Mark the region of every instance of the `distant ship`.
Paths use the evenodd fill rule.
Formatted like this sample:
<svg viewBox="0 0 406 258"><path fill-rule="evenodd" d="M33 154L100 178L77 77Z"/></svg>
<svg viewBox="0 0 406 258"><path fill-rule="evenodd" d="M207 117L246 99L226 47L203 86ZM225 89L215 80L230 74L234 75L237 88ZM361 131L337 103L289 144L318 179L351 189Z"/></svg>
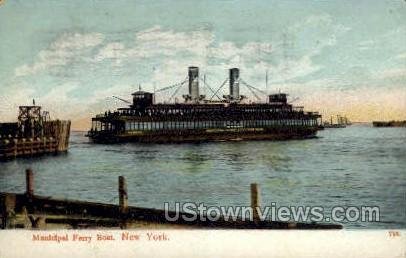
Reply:
<svg viewBox="0 0 406 258"><path fill-rule="evenodd" d="M283 93L267 95L267 102L245 103L246 96L240 95L240 84L245 85L256 96L255 89L259 94L264 92L248 84L240 78L240 72L238 68L229 69L229 77L217 91L212 91L214 95L209 99L199 93L199 67L189 67L187 80L176 86L180 87L188 81L188 94L183 96L184 103L154 103L154 93L139 90L132 94L132 102L116 97L130 104L129 107L119 109L113 112L107 111L92 118L92 126L87 135L92 141L102 143L125 142L133 141L138 142L156 142L160 143L175 142L183 142L255 140L274 140L299 139L315 137L321 123L321 115L317 112L305 112L302 107L296 107L288 103L287 94ZM224 95L222 99L216 94L228 82L229 88L229 95ZM214 96L218 97L218 101L211 100Z"/></svg>
<svg viewBox="0 0 406 258"><path fill-rule="evenodd" d="M40 106L35 105L35 101L33 99L33 105L29 106L20 106L19 109L18 122L0 123L0 161L12 159L19 157L30 157L45 154L54 154L67 151L69 145L70 129L71 121L51 120L48 111L42 111Z"/></svg>
<svg viewBox="0 0 406 258"><path fill-rule="evenodd" d="M324 128L345 128L350 125L352 125L352 124L349 119L345 116L343 116L337 115L337 123L333 123L333 116L330 117L330 122L324 122L323 125Z"/></svg>
<svg viewBox="0 0 406 258"><path fill-rule="evenodd" d="M406 127L406 120L402 121L373 121L373 126L376 127Z"/></svg>

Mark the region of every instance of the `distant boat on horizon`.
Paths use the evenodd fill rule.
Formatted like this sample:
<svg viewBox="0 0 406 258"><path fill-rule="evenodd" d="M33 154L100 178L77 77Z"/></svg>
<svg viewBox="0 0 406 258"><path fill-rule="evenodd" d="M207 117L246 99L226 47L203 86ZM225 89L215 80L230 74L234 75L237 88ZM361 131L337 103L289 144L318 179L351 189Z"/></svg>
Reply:
<svg viewBox="0 0 406 258"><path fill-rule="evenodd" d="M323 124L323 127L326 128L345 128L350 125L352 125L352 122L345 116L343 116L337 115L337 123L334 123L333 120L333 116L330 117L330 122L325 121Z"/></svg>
<svg viewBox="0 0 406 258"><path fill-rule="evenodd" d="M397 121L394 120L390 121L373 121L372 123L373 127L406 127L406 120L401 121Z"/></svg>

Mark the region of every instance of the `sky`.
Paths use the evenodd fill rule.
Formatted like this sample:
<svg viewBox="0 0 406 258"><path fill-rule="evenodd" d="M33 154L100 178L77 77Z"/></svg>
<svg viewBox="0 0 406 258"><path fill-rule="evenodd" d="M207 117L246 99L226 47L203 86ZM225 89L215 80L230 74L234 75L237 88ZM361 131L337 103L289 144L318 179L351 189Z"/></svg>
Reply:
<svg viewBox="0 0 406 258"><path fill-rule="evenodd" d="M5 0L0 5L0 122L16 120L19 105L28 105L34 99L55 118L72 120L73 129L88 129L91 117L108 109L127 106L112 95L131 100L130 94L140 88L151 91L183 81L187 75L187 66L199 66L201 75L205 74L207 84L216 90L227 77L229 68L238 67L244 81L268 93L287 92L295 105L304 106L305 110L321 112L326 119L335 114L347 115L353 121L406 119L406 0L379 1L347 0L193 0L115 1L43 0L32 1L20 0ZM173 94L173 90L157 94L156 100L163 101ZM255 100L246 88L242 88L242 93ZM185 86L179 91L178 98L187 91ZM210 97L210 90L200 89ZM227 86L220 94L227 94ZM266 72L269 79L266 85Z"/></svg>

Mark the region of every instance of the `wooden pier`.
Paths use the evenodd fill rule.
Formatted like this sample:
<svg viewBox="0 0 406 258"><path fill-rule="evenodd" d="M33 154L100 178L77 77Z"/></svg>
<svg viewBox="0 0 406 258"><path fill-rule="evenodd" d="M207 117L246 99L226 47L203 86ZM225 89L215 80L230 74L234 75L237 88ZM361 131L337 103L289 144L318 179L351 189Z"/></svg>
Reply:
<svg viewBox="0 0 406 258"><path fill-rule="evenodd" d="M187 228L214 229L341 229L343 225L335 224L299 223L293 222L281 222L265 220L263 221L259 219L258 213L255 208L260 206L259 197L258 184L251 184L251 206L254 210L253 219L244 221L240 218L226 220L223 216L214 222L209 219L189 221L184 219L185 215L189 218L194 215L180 212L178 218L173 221L166 220L165 212L173 219L177 214L173 211L166 211L157 209L134 207L128 206L128 192L125 178L120 176L118 180L119 205L72 200L60 200L49 197L39 196L35 195L34 172L30 169L26 169L26 192L22 194L8 193L0 192L0 211L1 225L2 229L23 228L30 229L34 228L41 229L70 229L103 228Z"/></svg>
<svg viewBox="0 0 406 258"><path fill-rule="evenodd" d="M46 112L41 114L41 107L33 105L35 106L20 106L20 110L18 118L18 122L12 123L0 123L0 161L8 160L20 157L30 157L45 154L53 154L68 151L71 121L55 120L50 120Z"/></svg>

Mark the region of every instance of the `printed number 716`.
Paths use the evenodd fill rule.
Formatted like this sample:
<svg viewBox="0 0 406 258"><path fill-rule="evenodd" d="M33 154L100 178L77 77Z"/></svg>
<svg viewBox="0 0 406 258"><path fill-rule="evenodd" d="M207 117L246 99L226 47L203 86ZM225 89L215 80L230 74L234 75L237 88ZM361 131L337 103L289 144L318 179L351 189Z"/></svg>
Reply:
<svg viewBox="0 0 406 258"><path fill-rule="evenodd" d="M399 231L388 231L389 237L393 238L396 237L400 237L401 235Z"/></svg>

